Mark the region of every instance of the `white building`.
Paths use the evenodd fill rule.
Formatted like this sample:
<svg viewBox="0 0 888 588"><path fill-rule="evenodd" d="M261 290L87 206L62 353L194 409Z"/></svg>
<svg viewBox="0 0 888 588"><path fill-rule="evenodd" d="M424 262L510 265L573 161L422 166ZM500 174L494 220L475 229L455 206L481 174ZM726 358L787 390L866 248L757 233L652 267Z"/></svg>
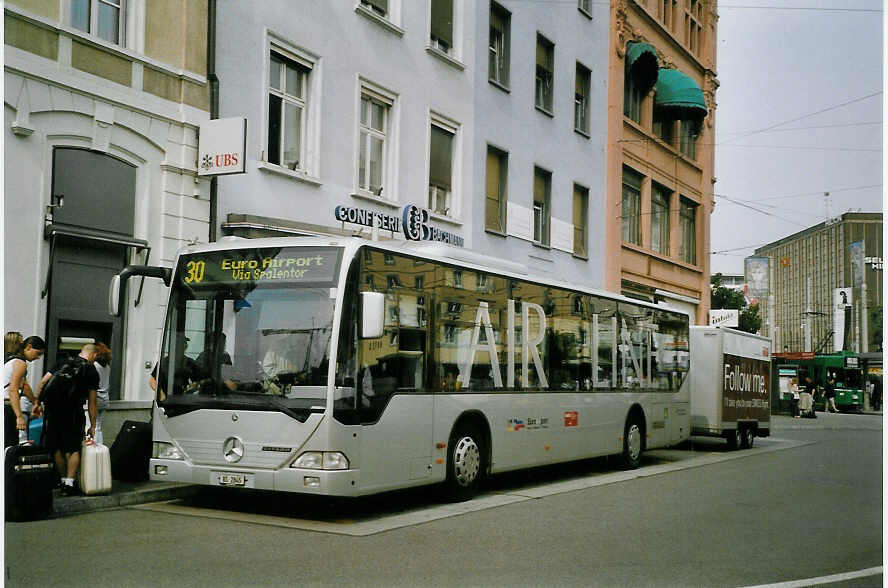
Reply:
<svg viewBox="0 0 888 588"><path fill-rule="evenodd" d="M592 15L590 3L364 0L293 4L282 0L257 3L225 3L218 12L216 69L220 82L220 117L247 117L246 172L218 179L221 233L248 236L279 234L372 234L371 228L335 218L336 207L400 218L403 206L412 204L431 210L429 225L450 235L464 247L528 265L530 270L602 286L604 225L607 11ZM378 238L405 238L396 230L381 230Z"/></svg>
<svg viewBox="0 0 888 588"><path fill-rule="evenodd" d="M156 354L165 301L162 284L146 281L143 290L137 281L123 318L115 320L107 312L109 278L128 263L171 264L179 248L190 239L208 239L209 181L198 181L196 162L199 125L209 118L209 91L206 73L207 3L196 2L173 4L134 0L8 0L4 8L4 329L45 338L48 354L28 371L32 387L63 356L77 352L84 341L102 341L113 349L111 398L121 407L147 407L152 396L146 381Z"/></svg>

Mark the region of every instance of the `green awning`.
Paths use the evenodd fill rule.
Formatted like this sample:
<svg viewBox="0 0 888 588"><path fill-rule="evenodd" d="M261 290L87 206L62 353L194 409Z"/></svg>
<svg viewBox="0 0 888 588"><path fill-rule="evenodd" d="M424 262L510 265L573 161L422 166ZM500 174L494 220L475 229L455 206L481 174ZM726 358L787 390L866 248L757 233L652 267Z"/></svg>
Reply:
<svg viewBox="0 0 888 588"><path fill-rule="evenodd" d="M689 110L692 117L702 119L708 113L703 92L695 80L678 70L660 68L656 84L655 107L664 108Z"/></svg>
<svg viewBox="0 0 888 588"><path fill-rule="evenodd" d="M655 48L649 43L630 41L627 45L625 60L626 58L627 75L632 75L642 91L643 95L647 93L657 80L658 71L659 65Z"/></svg>

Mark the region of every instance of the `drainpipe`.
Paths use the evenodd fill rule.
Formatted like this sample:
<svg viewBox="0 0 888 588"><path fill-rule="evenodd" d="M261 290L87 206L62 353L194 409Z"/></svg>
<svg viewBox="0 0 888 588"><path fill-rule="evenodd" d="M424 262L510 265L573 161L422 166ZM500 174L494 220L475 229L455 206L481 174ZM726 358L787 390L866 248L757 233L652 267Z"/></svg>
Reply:
<svg viewBox="0 0 888 588"><path fill-rule="evenodd" d="M207 76L210 93L210 118L216 120L219 116L219 80L216 74L215 67L216 23L216 0L208 0L207 47ZM212 176L210 180L209 241L214 243L217 239L218 209L218 180L216 176Z"/></svg>

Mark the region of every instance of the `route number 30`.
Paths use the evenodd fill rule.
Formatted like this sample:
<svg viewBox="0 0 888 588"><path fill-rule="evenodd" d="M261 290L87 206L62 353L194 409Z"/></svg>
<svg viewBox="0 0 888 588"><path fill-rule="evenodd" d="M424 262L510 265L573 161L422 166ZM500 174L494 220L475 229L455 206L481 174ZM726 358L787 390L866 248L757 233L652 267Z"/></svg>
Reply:
<svg viewBox="0 0 888 588"><path fill-rule="evenodd" d="M185 283L199 283L204 280L206 263L203 261L189 261L186 265L187 276L183 279Z"/></svg>

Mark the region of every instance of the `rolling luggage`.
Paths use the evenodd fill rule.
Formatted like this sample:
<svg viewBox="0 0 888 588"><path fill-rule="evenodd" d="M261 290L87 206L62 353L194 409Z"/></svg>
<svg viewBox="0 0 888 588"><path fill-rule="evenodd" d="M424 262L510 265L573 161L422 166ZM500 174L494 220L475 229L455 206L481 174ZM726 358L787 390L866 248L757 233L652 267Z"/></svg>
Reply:
<svg viewBox="0 0 888 588"><path fill-rule="evenodd" d="M110 450L111 456L111 468L113 477L118 480L134 482L145 481L149 480L149 463L152 451L152 426L151 422L125 421Z"/></svg>
<svg viewBox="0 0 888 588"><path fill-rule="evenodd" d="M79 478L80 491L85 495L101 494L110 492L112 487L110 456L108 447L88 439L82 444Z"/></svg>
<svg viewBox="0 0 888 588"><path fill-rule="evenodd" d="M7 447L5 454L5 515L7 520L18 521L37 520L47 518L52 511L53 491L57 479L54 458L45 448L29 443Z"/></svg>

